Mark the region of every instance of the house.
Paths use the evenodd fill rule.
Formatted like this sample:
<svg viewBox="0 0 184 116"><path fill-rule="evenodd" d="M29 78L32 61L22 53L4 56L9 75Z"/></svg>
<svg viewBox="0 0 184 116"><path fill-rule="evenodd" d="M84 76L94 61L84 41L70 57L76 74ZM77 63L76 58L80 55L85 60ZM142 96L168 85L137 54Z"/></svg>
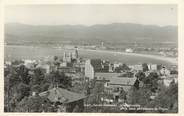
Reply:
<svg viewBox="0 0 184 116"><path fill-rule="evenodd" d="M111 81L106 84L111 88L123 88L124 91L128 92L129 90L134 84L136 80L136 78L127 78L129 77L125 78L113 77L115 78L110 78L109 80Z"/></svg>
<svg viewBox="0 0 184 116"><path fill-rule="evenodd" d="M119 101L119 96L121 92L121 90L125 91L127 93L131 88L134 84L136 80L136 78L135 77L131 78L125 77L124 78L118 77L122 74L120 73L95 73L95 77L97 77L97 80L105 80L104 87L105 87L105 91L110 94L113 94L115 101Z"/></svg>
<svg viewBox="0 0 184 116"><path fill-rule="evenodd" d="M59 88L54 88L52 89L51 89L47 91L43 92L39 94L42 97L47 97L48 100L52 103L56 105L57 108L58 106L58 112L63 112L61 111L68 112L73 112L77 106L78 110L78 112L82 112L84 109L84 100L86 96L84 94L80 94L69 91L65 89Z"/></svg>
<svg viewBox="0 0 184 116"><path fill-rule="evenodd" d="M122 73L95 73L95 77L97 77L97 80L103 80L101 79L109 80L106 85L109 87L124 87L122 88L126 91L128 91L129 87L134 85L134 84L136 80L136 78L134 77L130 78L126 77L121 78L123 77L121 77Z"/></svg>

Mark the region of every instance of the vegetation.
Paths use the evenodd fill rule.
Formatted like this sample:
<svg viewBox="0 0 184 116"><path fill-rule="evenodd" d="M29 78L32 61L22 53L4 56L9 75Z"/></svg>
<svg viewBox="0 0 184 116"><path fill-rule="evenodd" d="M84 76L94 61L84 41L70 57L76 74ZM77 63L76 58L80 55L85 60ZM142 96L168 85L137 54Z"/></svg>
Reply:
<svg viewBox="0 0 184 116"><path fill-rule="evenodd" d="M65 73L57 71L53 71L48 74L41 68L29 69L24 66L21 61L16 61L12 64L5 68L4 75L4 82L5 84L4 89L5 91L4 104L5 102L4 111L7 112L56 112L57 108L50 103L47 98L38 96L38 93L45 91L56 86L74 91L83 92L86 90L86 94L88 97L85 102L87 104L92 104L90 105L99 104L104 105L104 101L100 98L113 98L112 94L107 94L104 90L104 84L105 80L104 79L100 81L95 79L88 81L84 83L78 83L72 84L71 77L66 76ZM168 88L164 85L159 83L160 79L157 72L152 72L146 75L144 71L148 70L146 64L144 70L139 72L135 75L137 79L131 89L127 92L121 89L119 97L120 99L124 99L128 104L138 104L142 107L149 108L159 108L155 111L140 111L143 112L178 112L178 85L173 81ZM85 110L88 112L122 112L116 107L104 107L102 108L89 106L92 107ZM82 111L81 107L82 107L84 101L77 102L78 106L72 103L72 111L74 108L74 112ZM123 69L128 70L124 64ZM141 112L139 111L127 111L130 112ZM36 95L32 96L33 92Z"/></svg>
<svg viewBox="0 0 184 116"><path fill-rule="evenodd" d="M5 95L4 99L5 105L5 112L24 111L36 112L40 112L43 110L39 108L41 108L44 102L43 99L38 96L34 97L30 97L33 92L37 93L45 91L56 86L68 89L71 87L71 78L66 76L64 73L56 71L49 74L50 75L45 75L44 70L40 68L36 68L33 70L26 68L24 65L18 64L22 62L18 61L15 61L12 65L8 66L6 70L5 69L4 79L5 87L4 85Z"/></svg>
<svg viewBox="0 0 184 116"><path fill-rule="evenodd" d="M128 103L133 104L137 104L141 105L141 107L153 108L157 108L159 110L147 111L143 111L146 112L170 112L174 113L178 112L178 86L176 83L172 82L169 87L165 87L163 84L159 84L158 81L159 81L159 77L157 73L154 72L150 73L146 78L145 75L141 72L140 72L136 75L137 77L137 78L136 82L129 92L127 96L128 96ZM139 83L141 80L144 84L144 86L143 87L139 87ZM153 96L153 94L155 98L153 99L149 96Z"/></svg>

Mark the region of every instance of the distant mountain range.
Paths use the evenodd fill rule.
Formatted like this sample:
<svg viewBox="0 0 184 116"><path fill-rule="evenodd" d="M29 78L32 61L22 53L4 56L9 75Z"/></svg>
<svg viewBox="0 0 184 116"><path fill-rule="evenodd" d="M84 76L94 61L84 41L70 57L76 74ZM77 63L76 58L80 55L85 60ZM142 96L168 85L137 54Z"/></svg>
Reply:
<svg viewBox="0 0 184 116"><path fill-rule="evenodd" d="M14 42L51 42L53 43L69 41L72 42L90 42L94 43L101 42L109 42L113 43L130 42L170 42L177 43L177 26L163 26L163 27L152 25L145 25L129 23L121 23L103 24L99 24L91 26L77 25L51 25L53 26L47 25L39 25L39 26L23 24L15 23L7 23L9 24L5 24L5 41L13 43Z"/></svg>

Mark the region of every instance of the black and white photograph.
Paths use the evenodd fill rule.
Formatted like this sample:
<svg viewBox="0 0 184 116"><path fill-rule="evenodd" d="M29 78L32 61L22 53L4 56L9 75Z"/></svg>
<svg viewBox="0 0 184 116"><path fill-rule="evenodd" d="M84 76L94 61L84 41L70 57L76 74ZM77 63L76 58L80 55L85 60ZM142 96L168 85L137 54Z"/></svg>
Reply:
<svg viewBox="0 0 184 116"><path fill-rule="evenodd" d="M4 8L4 99L4 113L11 113L82 113L154 113L158 114L163 113L172 113L177 114L179 109L178 100L178 8L178 4L20 4L15 5L5 5Z"/></svg>

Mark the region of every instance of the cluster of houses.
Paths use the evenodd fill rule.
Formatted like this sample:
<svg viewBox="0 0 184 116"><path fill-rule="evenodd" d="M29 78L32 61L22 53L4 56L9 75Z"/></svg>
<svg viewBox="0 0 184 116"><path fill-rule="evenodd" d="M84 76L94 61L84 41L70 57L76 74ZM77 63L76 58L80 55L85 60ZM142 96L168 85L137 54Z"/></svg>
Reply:
<svg viewBox="0 0 184 116"><path fill-rule="evenodd" d="M118 99L120 96L122 89L127 93L128 93L132 86L136 83L136 79L137 79L135 75L137 73L144 70L143 64L127 65L120 63L110 63L110 62L99 59L90 59L86 61L85 66L85 77L87 77L90 79L95 79L98 81L102 81L103 79L105 90L106 92L113 95L113 98L108 100L114 100L118 101L119 100L121 101L122 99ZM177 82L177 66L173 65L174 66L166 66L154 64L147 64L147 66L148 70L144 72L146 76L147 77L151 72L155 72L158 74L162 84L166 86L167 88L170 84L170 83L174 81L176 84ZM116 72L118 71L115 69L120 69L120 71ZM149 96L152 97L154 96Z"/></svg>
<svg viewBox="0 0 184 116"><path fill-rule="evenodd" d="M112 63L106 60L98 59L84 59L79 57L77 49L73 50L75 51L69 52L64 52L63 57L61 58L55 57L54 56L53 61L47 61L41 60L43 61L29 60L24 60L23 65L30 69L38 68L42 68L46 72L44 73L48 74L53 71L57 71L64 72L64 73L72 75L73 78L81 78L85 77L86 79L100 81L105 80L104 83L104 87L106 92L113 95L113 98L109 100L106 99L106 101L114 101L118 102L120 95L120 94L123 88L123 91L128 92L133 85L135 84L136 80L135 74L140 71L143 71L143 64L127 65L120 63ZM54 88L52 89L39 94L40 96L44 96L48 97L49 100L54 103L58 103L58 106L62 106L61 104L65 105L64 109L60 107L60 111L71 111L71 105L73 109L77 105L75 104L79 104L81 105L77 107L84 107L84 99L87 97L83 94L80 94L76 93L60 88ZM165 86L169 86L169 85L173 80L177 83L177 66L173 66L167 67L161 65L153 64L147 64L148 70L148 71L144 73L147 75L151 72L155 71L158 72L162 79ZM11 65L11 62L6 61L5 64L5 68L7 65ZM79 76L78 77L79 73L84 75L83 76ZM72 79L74 84L76 79ZM68 104L69 104L70 108L68 110Z"/></svg>

